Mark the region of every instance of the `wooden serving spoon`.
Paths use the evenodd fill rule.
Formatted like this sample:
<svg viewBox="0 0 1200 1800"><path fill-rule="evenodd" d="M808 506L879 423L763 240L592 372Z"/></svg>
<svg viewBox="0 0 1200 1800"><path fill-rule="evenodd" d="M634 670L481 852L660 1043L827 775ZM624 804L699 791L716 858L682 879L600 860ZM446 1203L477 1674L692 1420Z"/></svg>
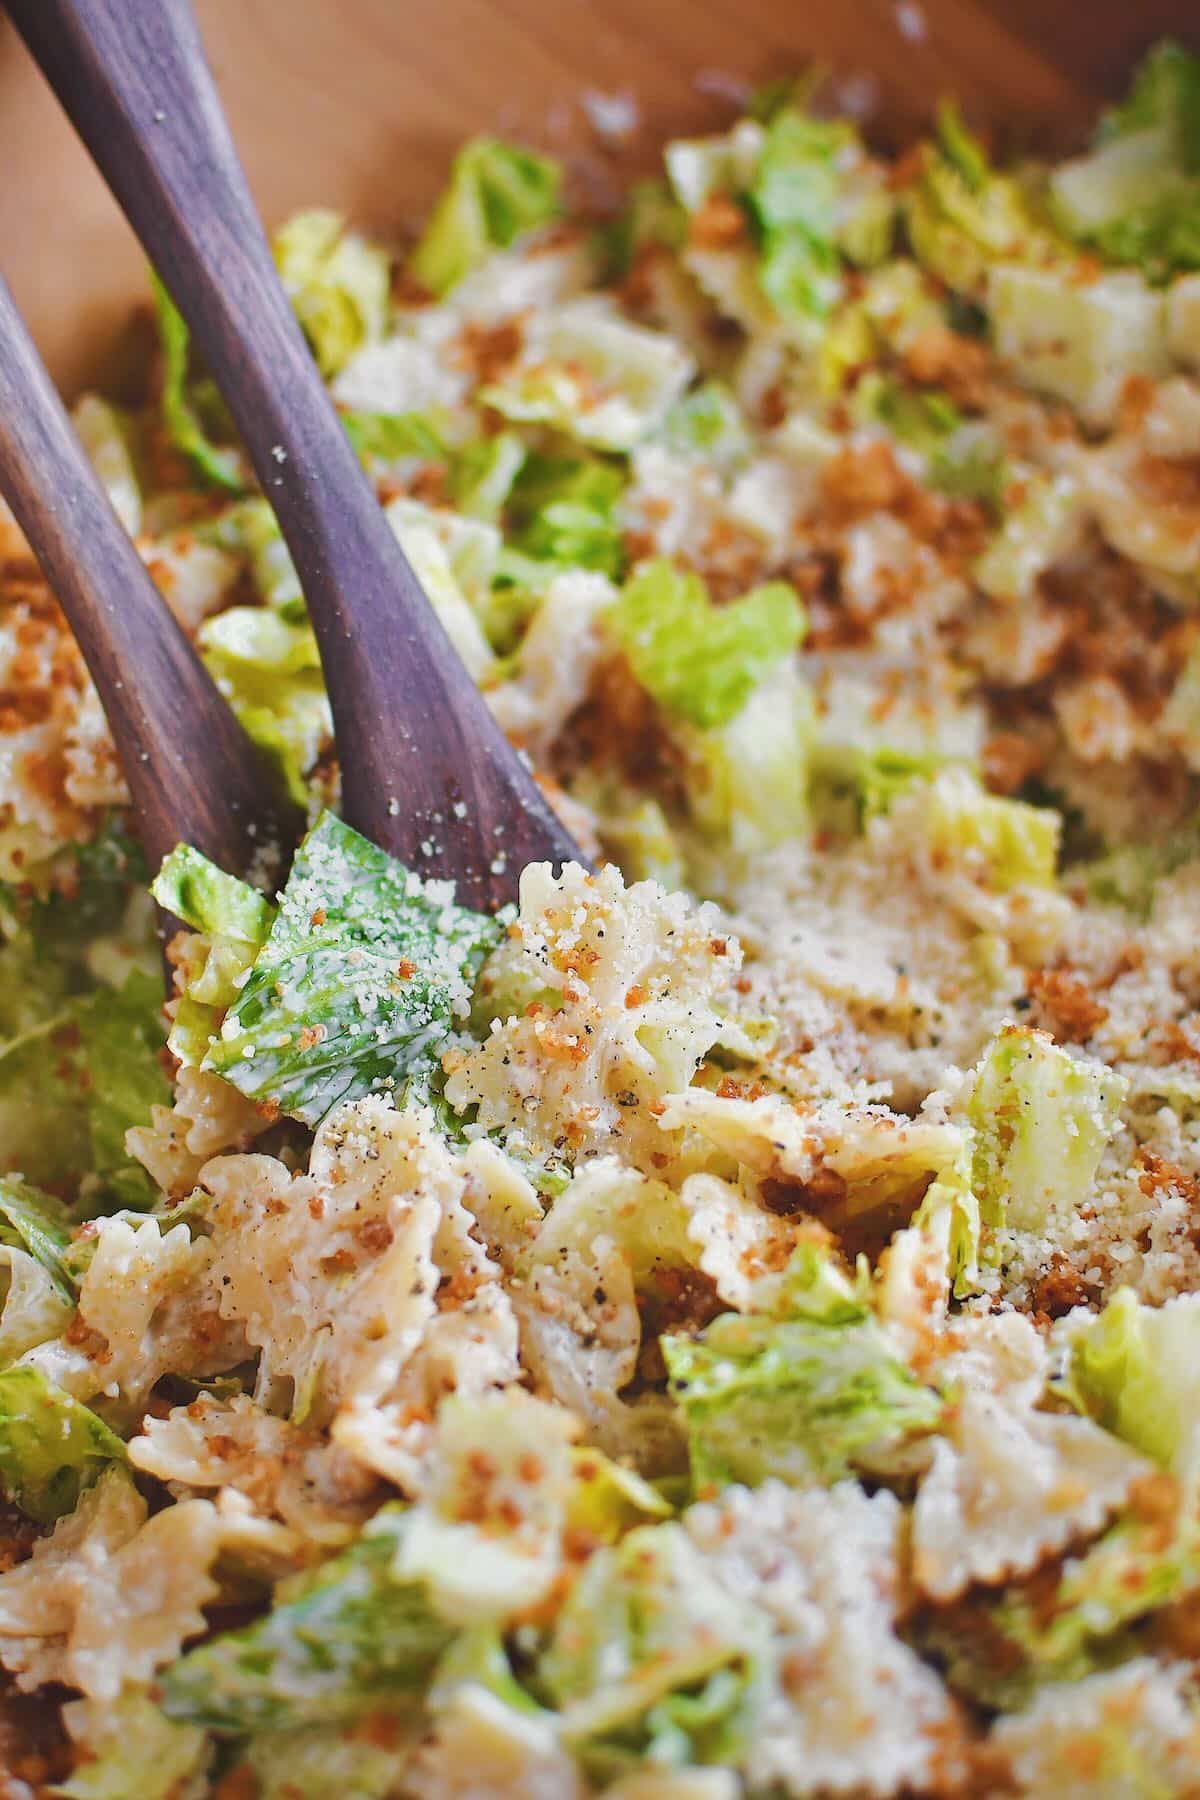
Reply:
<svg viewBox="0 0 1200 1800"><path fill-rule="evenodd" d="M220 388L292 553L317 637L335 722L347 820L419 873L456 879L463 903L489 910L514 897L521 866L530 861L580 859L578 849L497 725L431 609L357 461L282 290L223 115L187 0L10 0L8 11L191 326Z"/></svg>
<svg viewBox="0 0 1200 1800"><path fill-rule="evenodd" d="M5 284L0 279L0 486L71 625L107 715L131 796L142 844L152 870L182 838L226 869L241 876L258 866L268 878L285 866L301 825L298 810L285 798L280 772L248 739L156 588L83 450Z"/></svg>

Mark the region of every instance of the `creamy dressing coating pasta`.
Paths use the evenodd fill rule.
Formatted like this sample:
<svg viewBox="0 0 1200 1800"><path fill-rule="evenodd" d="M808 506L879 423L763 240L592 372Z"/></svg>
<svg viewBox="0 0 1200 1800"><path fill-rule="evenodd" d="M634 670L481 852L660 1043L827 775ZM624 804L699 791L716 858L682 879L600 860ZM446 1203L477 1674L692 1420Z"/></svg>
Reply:
<svg viewBox="0 0 1200 1800"><path fill-rule="evenodd" d="M335 1788L364 1800L738 1800L739 1796L1189 1795L1200 1748L1200 1230L1200 361L1196 325L1200 63L1160 45L1077 158L999 168L950 105L914 152L889 165L799 85L774 88L725 133L676 144L615 220L584 219L556 162L493 138L468 143L416 246L394 253L323 210L297 215L274 241L281 273L357 453L452 642L597 870L526 868L517 905L491 921L408 873L341 823L328 703L295 569L167 297L157 293L161 360L144 407L81 401L76 424L154 578L251 734L278 760L312 825L282 891L264 895L181 846L159 872L141 870L111 741L77 650L11 519L0 539L0 1665L61 1709L46 1782L77 1800L304 1800ZM182 931L163 1014L146 879Z"/></svg>

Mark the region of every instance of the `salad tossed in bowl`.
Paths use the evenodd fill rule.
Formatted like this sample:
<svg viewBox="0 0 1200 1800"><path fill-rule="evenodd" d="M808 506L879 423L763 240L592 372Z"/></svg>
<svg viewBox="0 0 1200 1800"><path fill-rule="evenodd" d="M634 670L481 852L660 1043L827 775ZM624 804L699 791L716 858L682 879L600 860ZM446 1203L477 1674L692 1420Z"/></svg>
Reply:
<svg viewBox="0 0 1200 1800"><path fill-rule="evenodd" d="M352 440L451 640L598 870L526 868L517 906L491 919L408 872L341 822L328 703L294 568L178 314L159 288L154 391L134 412L87 396L75 422L159 585L251 734L278 758L311 823L281 892L261 893L182 845L157 872L141 867L107 725L60 613L11 521L0 527L0 1659L14 1689L49 1700L62 1730L9 1780L77 1800L587 1800L737 1800L737 1796L1177 1796L1200 1787L1200 60L1162 44L1081 154L1053 165L999 164L949 104L928 139L889 163L799 84L774 88L725 134L667 145L664 171L603 223L572 213L556 162L492 138L468 143L416 245L398 256L322 210L290 219L273 243L281 273ZM151 896L180 921L165 1013Z"/></svg>

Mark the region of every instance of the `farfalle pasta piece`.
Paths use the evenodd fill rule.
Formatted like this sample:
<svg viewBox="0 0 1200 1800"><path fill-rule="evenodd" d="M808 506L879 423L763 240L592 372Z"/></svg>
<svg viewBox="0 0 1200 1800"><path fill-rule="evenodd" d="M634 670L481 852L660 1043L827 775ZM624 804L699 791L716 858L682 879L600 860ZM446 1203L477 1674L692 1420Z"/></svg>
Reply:
<svg viewBox="0 0 1200 1800"><path fill-rule="evenodd" d="M980 1390L965 1390L958 1401L952 1431L934 1442L931 1465L921 1482L913 1512L913 1561L916 1583L936 1600L952 1599L974 1581L994 1582L1027 1572L1072 1541L1096 1533L1124 1501L1135 1483L1153 1472L1152 1464L1088 1420L1013 1406Z"/></svg>
<svg viewBox="0 0 1200 1800"><path fill-rule="evenodd" d="M706 1565L735 1596L756 1606L770 1625L773 1674L744 1764L749 1784L800 1796L813 1793L889 1796L922 1785L955 1763L956 1712L940 1680L894 1632L902 1597L900 1550L903 1510L889 1492L868 1496L854 1483L799 1492L772 1481L753 1491L731 1487L714 1503L693 1507L686 1516L687 1531L706 1556Z"/></svg>

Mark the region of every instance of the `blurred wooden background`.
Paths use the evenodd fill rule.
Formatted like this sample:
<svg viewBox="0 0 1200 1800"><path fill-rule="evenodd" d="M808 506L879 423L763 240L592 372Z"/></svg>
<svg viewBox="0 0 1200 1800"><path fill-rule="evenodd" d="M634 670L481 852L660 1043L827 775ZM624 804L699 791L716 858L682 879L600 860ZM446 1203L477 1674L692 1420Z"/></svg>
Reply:
<svg viewBox="0 0 1200 1800"><path fill-rule="evenodd" d="M854 101L871 104L874 130L891 140L916 130L941 92L956 91L973 119L1044 143L1070 142L1148 42L1168 31L1200 43L1200 9L1190 0L934 0L814 0L808 5L766 0L373 0L196 0L212 58L261 207L270 221L301 203L331 202L374 228L392 233L431 198L456 143L475 129L507 130L548 146L594 147L584 95L628 93L637 99L643 127L626 160L647 162L665 135L717 126L730 115L735 88L820 58L833 66ZM61 381L73 389L111 356L132 299L145 291L140 257L11 32L0 20L0 261Z"/></svg>

